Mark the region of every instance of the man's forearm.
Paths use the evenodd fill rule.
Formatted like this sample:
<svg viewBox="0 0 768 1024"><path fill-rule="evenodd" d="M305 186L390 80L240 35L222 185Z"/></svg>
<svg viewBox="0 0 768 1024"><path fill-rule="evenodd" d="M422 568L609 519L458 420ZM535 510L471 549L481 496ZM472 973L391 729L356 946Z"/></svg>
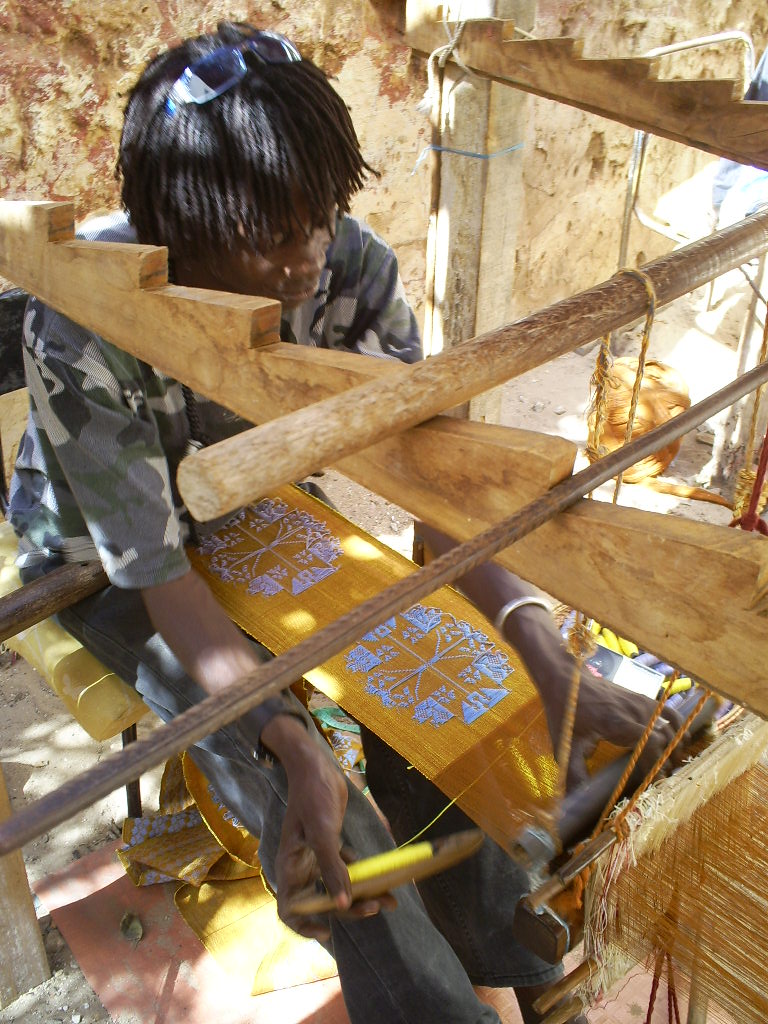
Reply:
<svg viewBox="0 0 768 1024"><path fill-rule="evenodd" d="M500 628L503 636L519 653L544 702L560 702L568 691L572 679L575 662L565 647L553 617L546 607L547 602L538 588L493 562L488 562L472 570L457 581L456 585L491 622L495 622L499 611L511 601L520 605L506 617ZM456 544L449 536L425 524L418 523L416 529L434 555L441 555ZM525 597L533 598L533 604L525 603Z"/></svg>
<svg viewBox="0 0 768 1024"><path fill-rule="evenodd" d="M191 568L185 575L173 581L142 590L142 596L152 623L179 660L187 673L209 694L216 695L256 669L262 662L255 648L228 617L198 573ZM278 757L289 748L290 741L284 729L270 729L262 733L275 716L291 710L282 697L268 699L238 720L248 740L256 746L261 739Z"/></svg>
<svg viewBox="0 0 768 1024"><path fill-rule="evenodd" d="M216 600L204 581L192 568L185 575L173 581L142 590L142 596L152 623L182 664L187 673L208 693L215 694L260 665L258 656L241 632L231 621Z"/></svg>

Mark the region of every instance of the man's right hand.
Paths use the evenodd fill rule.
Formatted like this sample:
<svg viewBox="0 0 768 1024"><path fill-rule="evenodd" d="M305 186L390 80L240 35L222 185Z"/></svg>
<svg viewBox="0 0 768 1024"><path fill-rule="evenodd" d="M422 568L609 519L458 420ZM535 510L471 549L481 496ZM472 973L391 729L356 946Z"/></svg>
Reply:
<svg viewBox="0 0 768 1024"><path fill-rule="evenodd" d="M601 739L623 748L634 748L643 735L656 706L656 701L594 676L581 665L578 697L567 776L567 789L572 789L589 779L586 763ZM514 612L505 623L505 634L516 647L541 696L546 712L554 749L558 753L564 715L568 705L577 662L567 650L551 614L537 605L524 605ZM682 722L677 712L665 707L649 737L639 761L640 770L648 771L668 746ZM686 736L662 771L663 775L684 757Z"/></svg>
<svg viewBox="0 0 768 1024"><path fill-rule="evenodd" d="M288 779L288 800L276 864L276 878L278 894L278 910L282 919L294 930L308 937L325 938L329 934L327 924L318 918L295 918L285 911L289 901L321 877L329 893L340 910L346 910L351 905L351 889L346 865L340 854L342 824L347 802L347 789L343 776L308 734L306 726L294 716L278 715L262 729L261 742L281 761Z"/></svg>
<svg viewBox="0 0 768 1024"><path fill-rule="evenodd" d="M327 917L297 916L290 911L290 902L311 887L321 878L338 911L348 916L367 918L394 903L390 896L352 903L351 886L345 858L341 850L341 829L347 802L347 786L342 772L312 738L300 720L291 715L276 715L262 731L261 741L282 763L288 777L288 801L276 863L276 877L279 915L286 924L299 934L318 939L328 939L330 930Z"/></svg>
<svg viewBox="0 0 768 1024"><path fill-rule="evenodd" d="M344 776L335 761L312 736L300 718L291 714L277 714L264 725L259 736L250 737L254 745L259 739L282 763L288 778L289 795L276 868L279 892L278 911L288 906L287 901L321 877L340 912L366 917L393 903L387 896L378 901L362 901L351 906L351 887L345 861L340 852L342 823L347 803L347 789ZM261 664L252 646L229 619L201 577L192 569L179 579L143 590L143 599L153 623L189 673L208 694L219 694ZM316 938L329 934L327 919L294 919L286 912L283 919L296 931Z"/></svg>

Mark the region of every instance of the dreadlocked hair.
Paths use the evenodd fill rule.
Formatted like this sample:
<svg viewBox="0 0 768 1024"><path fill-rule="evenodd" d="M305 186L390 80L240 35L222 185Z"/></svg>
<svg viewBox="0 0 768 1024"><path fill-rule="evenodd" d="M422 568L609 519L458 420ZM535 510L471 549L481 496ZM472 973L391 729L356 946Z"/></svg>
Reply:
<svg viewBox="0 0 768 1024"><path fill-rule="evenodd" d="M271 64L263 62L245 46L242 52L248 71L242 80L207 104L180 104L170 113L165 105L173 85L188 66L220 46L242 44L256 31L252 26L220 22L217 32L187 40L150 61L130 94L125 111L116 176L122 179L122 200L141 242L168 246L171 255L191 246L215 251L229 248L242 237L257 250L270 246L278 236L285 239L321 226L332 230L336 211L348 213L351 197L362 188L367 172L377 174L364 160L348 109L323 72L309 60ZM296 210L297 198L302 202L302 218Z"/></svg>

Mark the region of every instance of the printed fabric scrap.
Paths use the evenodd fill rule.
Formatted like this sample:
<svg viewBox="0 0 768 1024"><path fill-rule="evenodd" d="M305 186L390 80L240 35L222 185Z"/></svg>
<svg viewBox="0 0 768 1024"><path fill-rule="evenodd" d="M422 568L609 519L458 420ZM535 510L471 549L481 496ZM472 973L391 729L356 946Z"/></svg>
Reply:
<svg viewBox="0 0 768 1024"><path fill-rule="evenodd" d="M160 814L126 820L123 827L124 847L117 852L129 876L138 886L162 882L180 882L173 899L182 916L220 966L253 996L337 975L334 959L316 942L300 937L279 920L275 898L262 878L258 858L258 843L221 802L212 787L186 755L171 759L165 766L160 789Z"/></svg>
<svg viewBox="0 0 768 1024"><path fill-rule="evenodd" d="M550 806L555 794L557 773L543 706L518 657L473 605L447 586L420 603L386 620L305 677L310 683L382 737L469 814L496 841L509 850L513 838ZM207 537L189 556L232 619L277 655L415 570L413 563L349 523L343 516L297 487L289 486L254 506L240 511L225 527Z"/></svg>

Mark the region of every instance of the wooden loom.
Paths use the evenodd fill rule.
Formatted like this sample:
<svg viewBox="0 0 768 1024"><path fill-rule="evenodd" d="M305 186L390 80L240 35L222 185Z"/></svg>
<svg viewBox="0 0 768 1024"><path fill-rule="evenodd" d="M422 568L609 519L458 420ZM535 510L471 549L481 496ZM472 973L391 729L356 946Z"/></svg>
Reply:
<svg viewBox="0 0 768 1024"><path fill-rule="evenodd" d="M750 887L749 857L764 871L768 865L761 841L742 843L738 853L709 848L715 865L728 864L750 896L739 905L740 887L711 886L707 922L701 911L701 886L714 880L701 861L700 839L709 827L716 836L751 816L758 830L757 813L748 810L762 781L757 768L747 773L729 797L704 804L700 821L677 830L664 849L666 861L652 859L662 840L651 822L640 823L613 863L630 860L644 847L653 853L641 859L648 871L621 871L617 877L624 883L601 888L609 871L602 857L604 879L591 885L589 914L600 951L599 963L583 964L572 979L567 980L560 993L580 986L594 996L610 978L604 972L611 957L640 960L655 948L669 950L704 992L724 991L723 1002L739 1020L763 1021L768 1011L764 998L765 974L751 968L756 960L763 968L764 912L761 886ZM580 39L515 39L514 24L494 19L474 19L468 10L463 24L439 24L444 8L427 0L408 0L406 16L406 40L418 51L453 61L478 76L585 110L747 165L768 169L768 104L742 101L744 82L661 80L658 61L645 58L583 59ZM686 790L687 808L676 798L654 786L655 818L663 817L667 807L672 821L694 821L693 808L704 790ZM733 924L731 940L743 946L741 958L723 956L723 920ZM667 903L650 892L649 879L663 877L667 871ZM689 1024L703 1024L705 1012L695 998L689 1011ZM551 1016L552 1024L567 1017L580 1003L578 999ZM635 890L649 894L645 907L630 897ZM674 905L675 895L684 893L679 911ZM715 44L717 36L697 42ZM708 929L721 938L713 941ZM735 831L744 839L743 826ZM758 757L763 740L757 740Z"/></svg>
<svg viewBox="0 0 768 1024"><path fill-rule="evenodd" d="M475 537L449 565L433 563L395 596L385 595L368 614L327 637L319 635L260 673L265 693L276 690L386 616L392 606L402 607L491 554L562 600L614 626L742 704L768 715L764 667L768 546L741 532L583 501L579 497L619 471L622 451L572 478L573 447L563 440L435 416L443 409L640 315L645 307L645 288L630 278L617 278L416 367L390 366L342 354L295 348L275 340L279 311L275 302L167 286L163 249L74 241L70 205L6 203L0 205L0 271L45 301L119 345L250 418L276 417L268 423L185 462L179 481L191 509L202 516L229 509L303 473L334 463L350 476L462 539ZM116 757L0 825L0 852L9 850L252 706L251 680L214 708L202 705L161 730L162 735ZM768 247L768 215L764 214L645 267L663 304ZM676 423L681 430L712 414L718 402ZM323 420L323 445L314 443L308 460L306 440ZM524 506L512 527L483 529ZM768 376L765 366L739 385L744 392ZM592 582L609 571L614 585L608 595ZM219 487L219 465L236 486ZM328 398L302 410L309 395ZM629 548L640 553L631 566L624 555ZM646 434L646 451L659 442ZM528 533L513 549L504 545ZM732 387L722 405L737 397ZM268 463L269 476L255 472ZM386 423L375 411L386 407Z"/></svg>
<svg viewBox="0 0 768 1024"><path fill-rule="evenodd" d="M463 66L482 76L546 98L552 99L630 126L740 163L768 169L768 103L742 100L744 84L730 79L707 79L687 80L660 78L658 57L630 57L611 59L582 57L583 40L567 37L539 39L516 39L514 22L495 18L467 20L461 27L455 22L444 26L434 15L437 5L426 0L408 0L405 42L426 55L446 46L447 34L457 37L456 50Z"/></svg>

